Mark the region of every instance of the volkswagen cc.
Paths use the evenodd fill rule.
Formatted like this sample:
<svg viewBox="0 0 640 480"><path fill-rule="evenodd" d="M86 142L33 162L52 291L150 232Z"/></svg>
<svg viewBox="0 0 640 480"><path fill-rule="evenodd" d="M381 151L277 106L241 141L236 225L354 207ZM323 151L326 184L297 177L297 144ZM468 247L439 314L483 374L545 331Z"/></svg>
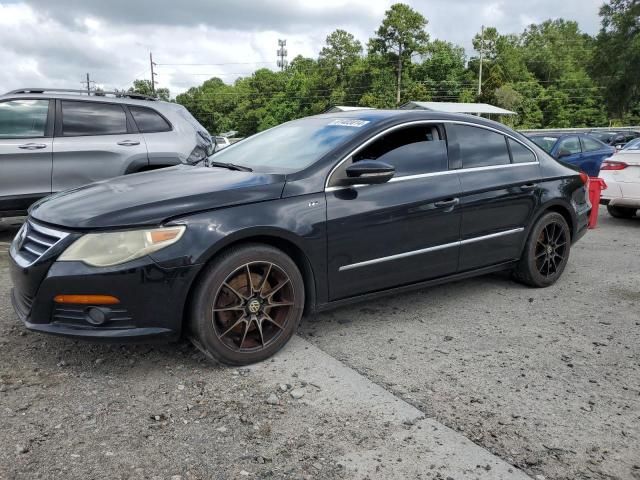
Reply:
<svg viewBox="0 0 640 480"><path fill-rule="evenodd" d="M503 270L511 271L516 280L536 288L554 284L566 267L571 246L586 232L590 204L586 192L587 175L556 161L529 139L501 124L476 117L433 112L371 110L326 114L288 122L228 147L198 165L186 165L110 179L53 195L36 203L10 248L13 306L29 330L83 339L117 342L176 339L184 333L211 359L237 366L263 360L282 348L294 333L304 313L311 313L382 295Z"/></svg>

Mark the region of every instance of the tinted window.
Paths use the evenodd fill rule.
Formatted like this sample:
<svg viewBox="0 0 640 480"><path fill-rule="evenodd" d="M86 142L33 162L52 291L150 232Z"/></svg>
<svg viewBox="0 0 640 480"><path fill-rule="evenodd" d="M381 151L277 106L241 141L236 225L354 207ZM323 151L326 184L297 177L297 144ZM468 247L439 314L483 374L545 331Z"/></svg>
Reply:
<svg viewBox="0 0 640 480"><path fill-rule="evenodd" d="M63 135L68 136L121 134L127 133L126 116L122 106L118 105L98 103L69 101L62 101L62 123Z"/></svg>
<svg viewBox="0 0 640 480"><path fill-rule="evenodd" d="M170 131L172 126L160 115L152 109L143 107L129 106L129 109L140 131L144 133L163 132Z"/></svg>
<svg viewBox="0 0 640 480"><path fill-rule="evenodd" d="M47 116L49 100L11 100L13 101L0 102L0 138L17 138L40 137L45 135Z"/></svg>
<svg viewBox="0 0 640 480"><path fill-rule="evenodd" d="M395 130L383 136L357 153L353 158L354 162L367 159L375 159L389 164L395 167L397 176L403 176L448 170L446 143L441 137L438 127L431 126L416 126Z"/></svg>
<svg viewBox="0 0 640 480"><path fill-rule="evenodd" d="M512 159L513 163L520 163L535 162L536 158L532 152L527 148L518 142L511 139L508 139L509 146L511 151Z"/></svg>
<svg viewBox="0 0 640 480"><path fill-rule="evenodd" d="M558 149L558 153L564 150L568 151L571 154L581 153L581 149L580 142L578 137L568 137L560 141Z"/></svg>
<svg viewBox="0 0 640 480"><path fill-rule="evenodd" d="M604 145L595 139L594 139L587 137L582 137L583 149L584 152L594 151L602 149Z"/></svg>
<svg viewBox="0 0 640 480"><path fill-rule="evenodd" d="M463 125L452 124L449 128L454 129L456 142L459 144L461 160L463 168L472 168L477 167L510 164L510 159L505 136L482 128Z"/></svg>

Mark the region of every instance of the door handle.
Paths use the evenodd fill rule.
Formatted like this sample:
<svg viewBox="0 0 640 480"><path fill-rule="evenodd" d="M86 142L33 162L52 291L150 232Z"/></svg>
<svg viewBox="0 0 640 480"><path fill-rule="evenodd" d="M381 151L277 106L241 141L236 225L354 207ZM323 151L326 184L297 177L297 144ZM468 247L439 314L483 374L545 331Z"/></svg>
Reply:
<svg viewBox="0 0 640 480"><path fill-rule="evenodd" d="M140 142L138 141L128 140L125 140L117 142L118 145L125 146L135 146L140 144Z"/></svg>
<svg viewBox="0 0 640 480"><path fill-rule="evenodd" d="M436 202L434 204L436 208L444 208L453 207L459 203L459 198L454 198L450 199Z"/></svg>
<svg viewBox="0 0 640 480"><path fill-rule="evenodd" d="M534 190L537 186L537 184L533 183L529 183L520 186L520 189L524 191Z"/></svg>
<svg viewBox="0 0 640 480"><path fill-rule="evenodd" d="M28 150L34 150L46 148L47 144L30 143L26 143L28 144L19 145L18 148Z"/></svg>

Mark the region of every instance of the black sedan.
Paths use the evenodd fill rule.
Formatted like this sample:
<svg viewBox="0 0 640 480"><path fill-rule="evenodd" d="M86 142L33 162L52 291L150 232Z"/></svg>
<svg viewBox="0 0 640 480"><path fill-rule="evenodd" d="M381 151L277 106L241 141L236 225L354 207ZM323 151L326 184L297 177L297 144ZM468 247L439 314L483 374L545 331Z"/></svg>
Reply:
<svg viewBox="0 0 640 480"><path fill-rule="evenodd" d="M528 139L500 124L476 117L419 111L387 111L369 110L316 116L283 124L224 149L204 164L177 167L112 179L54 195L34 205L10 249L14 308L29 330L78 338L119 342L175 339L185 332L209 358L237 365L263 360L279 350L293 335L304 312L314 312L381 295L502 270L511 270L517 280L537 288L551 285L560 277L567 263L571 244L585 234L590 207L586 192L586 175L557 162Z"/></svg>

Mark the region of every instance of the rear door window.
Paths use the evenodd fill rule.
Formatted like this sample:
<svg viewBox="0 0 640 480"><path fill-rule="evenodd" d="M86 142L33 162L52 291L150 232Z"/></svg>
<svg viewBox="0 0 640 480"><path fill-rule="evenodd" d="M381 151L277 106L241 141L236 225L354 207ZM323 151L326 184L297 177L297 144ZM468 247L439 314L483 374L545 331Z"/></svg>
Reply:
<svg viewBox="0 0 640 480"><path fill-rule="evenodd" d="M125 111L121 105L104 103L93 102L71 101L61 100L62 112L62 136L71 136L104 135L127 134L127 124Z"/></svg>
<svg viewBox="0 0 640 480"><path fill-rule="evenodd" d="M22 99L0 102L0 138L31 138L44 137L46 128L49 104L49 100L41 100Z"/></svg>
<svg viewBox="0 0 640 480"><path fill-rule="evenodd" d="M460 156L462 163L462 168L470 168L500 165L506 165L511 163L505 135L483 128L456 124L452 124L447 126L448 131L452 130L459 148Z"/></svg>
<svg viewBox="0 0 640 480"><path fill-rule="evenodd" d="M510 149L513 163L523 163L536 162L537 160L534 154L530 150L520 143L512 139L508 138L508 142Z"/></svg>
<svg viewBox="0 0 640 480"><path fill-rule="evenodd" d="M377 160L390 164L395 168L397 177L419 174L439 172L448 169L446 142L443 137L443 130L435 125L418 125L394 130L382 136L358 152L353 157L353 162L364 160Z"/></svg>
<svg viewBox="0 0 640 480"><path fill-rule="evenodd" d="M129 109L141 133L151 133L172 131L171 125L157 112L150 108L135 106L129 106Z"/></svg>
<svg viewBox="0 0 640 480"><path fill-rule="evenodd" d="M605 146L596 140L588 137L583 137L581 138L583 150L585 152L596 151L601 149Z"/></svg>

